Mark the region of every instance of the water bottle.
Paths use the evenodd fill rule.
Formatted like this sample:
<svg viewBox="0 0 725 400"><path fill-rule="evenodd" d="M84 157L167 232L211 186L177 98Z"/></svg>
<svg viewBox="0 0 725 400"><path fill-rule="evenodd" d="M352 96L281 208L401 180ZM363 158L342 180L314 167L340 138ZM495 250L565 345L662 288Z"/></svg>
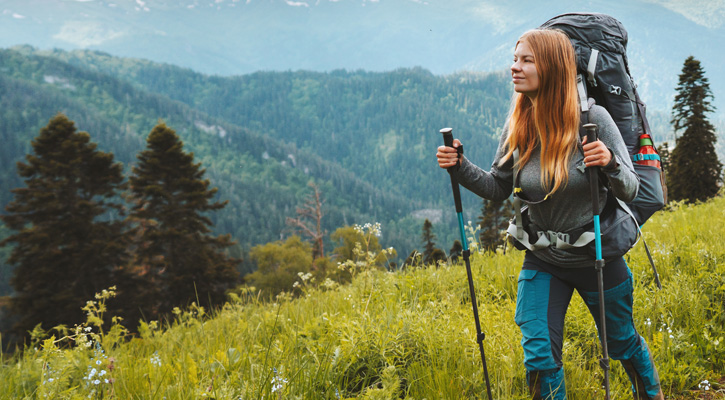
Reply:
<svg viewBox="0 0 725 400"><path fill-rule="evenodd" d="M632 156L633 162L637 164L651 166L661 169L660 157L655 149L650 134L644 133L639 136L639 149L637 153Z"/></svg>

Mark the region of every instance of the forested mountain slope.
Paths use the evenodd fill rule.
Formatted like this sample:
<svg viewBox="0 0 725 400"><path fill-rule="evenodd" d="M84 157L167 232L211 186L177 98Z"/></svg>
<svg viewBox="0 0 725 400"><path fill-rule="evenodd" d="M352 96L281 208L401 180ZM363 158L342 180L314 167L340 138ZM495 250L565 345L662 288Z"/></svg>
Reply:
<svg viewBox="0 0 725 400"><path fill-rule="evenodd" d="M220 190L220 199L231 201L227 208L212 216L218 233L231 233L245 250L253 245L278 239L285 229L285 218L295 215L295 209L309 190L307 183L312 180L320 186L325 198L325 228L331 231L343 225L377 220L388 225L390 233L395 231L394 223L422 204L419 200L402 197L389 190L366 182L340 166L332 157L322 158L277 139L220 119L159 94L140 89L123 80L104 73L71 65L56 58L25 54L10 50L0 51L0 105L2 109L0 120L0 135L3 145L0 149L2 188L0 200L4 206L12 198L9 190L22 185L14 165L30 151L30 141L55 113L64 112L82 130L88 131L102 150L111 152L128 167L145 144L143 139L160 119L176 130L188 148L207 169L207 175ZM384 244L403 246L394 239L409 235L391 233Z"/></svg>
<svg viewBox="0 0 725 400"><path fill-rule="evenodd" d="M145 136L160 119L176 130L207 171L207 175L220 190L220 198L231 203L213 218L218 233L231 233L245 251L254 245L271 241L291 233L285 223L310 189L306 186L310 180L320 185L325 202L324 228L330 233L339 227L356 223L381 222L383 227L382 245L396 247L401 255L418 246L421 221L411 216L417 210L431 210L442 249L448 250L455 236L447 177L436 165L432 153L441 140L438 129L451 125L468 146L467 154L484 165L491 160L510 95L507 80L499 74L481 76L468 74L438 77L420 69L378 73L336 71L331 73L293 72L254 74L228 78L203 75L182 68L90 52L40 52L28 47L0 51L0 131L2 147L0 204L6 205L12 198L11 189L22 185L14 167L30 150L30 141L55 113L63 112L105 150L111 152L128 167L145 144ZM467 196L467 217L474 220L480 209L475 196Z"/></svg>
<svg viewBox="0 0 725 400"><path fill-rule="evenodd" d="M282 140L337 162L360 177L387 191L398 191L409 198L439 203L447 188L434 188L432 183L440 180L439 171L431 167L430 151L440 143L439 128L452 126L456 135L469 144L467 151L476 159L489 163L492 159L505 118L512 92L508 77L503 73L489 74L461 73L448 76L436 76L423 69L401 69L386 73L335 71L328 73L306 72L261 72L235 77L208 76L178 67L141 60L123 59L92 51L38 51L26 46L17 50L30 54L46 54L79 66L119 77L151 92L165 95L218 118Z"/></svg>

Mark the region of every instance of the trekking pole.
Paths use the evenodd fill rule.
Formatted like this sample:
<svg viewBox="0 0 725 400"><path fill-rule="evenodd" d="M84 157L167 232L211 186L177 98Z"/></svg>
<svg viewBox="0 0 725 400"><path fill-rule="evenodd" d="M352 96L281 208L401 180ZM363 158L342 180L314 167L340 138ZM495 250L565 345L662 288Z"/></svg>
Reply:
<svg viewBox="0 0 725 400"><path fill-rule="evenodd" d="M602 251L599 212L599 193L598 170L595 166L587 168L589 176L592 201L593 211L593 217L595 236L595 251L596 255L595 264L595 269L597 273L600 319L600 326L601 332L600 337L603 355L599 362L604 374L605 399L610 400L609 375L609 363L607 339L604 296L603 273L605 262L602 256ZM587 143L592 143L598 140L597 135L597 126L594 124L587 124L583 126L586 130L587 139Z"/></svg>
<svg viewBox="0 0 725 400"><path fill-rule="evenodd" d="M477 335L477 340L481 356L486 384L488 397L489 400L493 400L483 344L485 336L481 329L472 275L469 258L470 254L465 234L462 213L462 208L459 185L455 172L457 165L447 169L450 176L451 184L456 208L463 251L462 255L465 262L472 305ZM444 128L439 131L443 135L445 147L453 147L453 143L452 128Z"/></svg>

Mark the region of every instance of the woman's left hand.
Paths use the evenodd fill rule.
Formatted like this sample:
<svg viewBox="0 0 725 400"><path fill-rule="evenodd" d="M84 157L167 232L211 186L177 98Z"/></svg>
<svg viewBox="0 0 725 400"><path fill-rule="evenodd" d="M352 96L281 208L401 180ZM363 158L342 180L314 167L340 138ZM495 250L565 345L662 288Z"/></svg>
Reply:
<svg viewBox="0 0 725 400"><path fill-rule="evenodd" d="M612 158L611 152L604 143L599 140L591 143L587 143L587 139L585 136L582 142L584 153L584 162L586 167L600 166L601 167L607 166L610 162Z"/></svg>

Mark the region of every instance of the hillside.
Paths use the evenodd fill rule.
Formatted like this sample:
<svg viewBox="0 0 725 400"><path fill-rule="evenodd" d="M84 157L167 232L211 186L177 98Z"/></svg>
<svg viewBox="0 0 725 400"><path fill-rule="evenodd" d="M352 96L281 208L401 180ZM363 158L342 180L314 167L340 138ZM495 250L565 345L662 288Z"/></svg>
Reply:
<svg viewBox="0 0 725 400"><path fill-rule="evenodd" d="M160 118L178 132L187 147L207 169L207 175L220 190L221 200L230 200L230 205L213 218L218 233L230 233L247 249L252 245L277 239L285 226L285 217L294 216L294 210L307 190L307 181L317 181L326 197L326 228L333 230L337 227L358 222L375 220L388 222L408 213L418 202L375 187L356 177L333 160L325 160L295 146L218 119L160 95L137 89L125 82L100 73L88 71L47 57L25 56L13 51L0 51L0 102L3 111L0 128L3 143L0 199L4 205L11 199L10 189L21 185L14 166L30 150L30 141L54 114L64 112L83 130L88 131L103 151L112 151L127 167L134 162L136 153L145 146L145 137Z"/></svg>
<svg viewBox="0 0 725 400"><path fill-rule="evenodd" d="M275 240L290 233L285 223L308 192L307 181L318 183L325 199L324 229L330 232L345 225L379 222L383 225L382 244L406 255L419 244L418 235L422 221L413 215L426 215L434 221L441 248L448 250L457 235L446 175L436 166L432 153L440 142L439 128L452 125L464 142L477 144L466 149L468 156L489 164L508 104L508 82L503 76L462 74L439 78L421 69L376 73L338 71L330 73L260 73L231 78L211 77L181 68L92 52L42 52L26 47L0 51L0 103L3 107L0 129L4 145L2 149L0 205L11 200L10 188L21 186L14 166L30 149L30 141L56 112L64 112L105 151L110 151L128 167L144 144L145 137L160 118L174 129L207 170L207 175L220 190L220 199L230 201L229 206L213 218L218 233L231 233L244 252L254 245ZM467 218L474 220L480 212L479 199L466 195Z"/></svg>
<svg viewBox="0 0 725 400"><path fill-rule="evenodd" d="M319 285L301 279L305 294L300 299L282 295L272 304L258 302L252 289L236 292L222 310L210 314L195 307L179 312L171 324L143 323L140 336L129 341L121 340L122 333L107 326L99 337L95 328L90 334L81 327L69 338L34 342L22 355L5 360L0 367L0 393L7 397L46 396L60 399L110 395L120 398L219 398L384 399L479 399L485 391L464 267L460 264L390 273L376 270L362 270L349 286ZM657 290L641 243L626 257L635 277L635 325L651 347L667 399L725 399L725 251L721 245L725 236L725 198L720 197L696 206L673 205L670 211L657 213L648 223L644 233L660 273L663 289ZM513 320L522 252L490 255L473 254L472 262L488 364L495 399L523 400L527 398L519 331ZM583 302L575 295L567 316L563 357L570 400L600 398L601 375L597 363L599 347L593 322ZM612 399L631 398L628 381L618 362L612 362ZM95 345L61 348L72 341ZM703 393L707 380L708 396Z"/></svg>
<svg viewBox="0 0 725 400"><path fill-rule="evenodd" d="M420 188L438 177L440 171L422 163L442 140L437 133L441 127L453 126L463 141L478 143L468 150L473 157L484 160L484 164L491 163L512 93L508 77L502 74L482 74L462 73L449 76L436 76L423 69L400 69L387 73L335 71L328 73L302 71L294 72L261 72L235 77L208 76L178 67L154 63L143 60L121 59L102 53L86 51L40 51L22 46L18 51L58 58L71 64L118 77L147 91L164 95L219 119L254 130L325 158L331 158L361 178L381 188L430 203L440 203L446 188L431 188L421 192Z"/></svg>

